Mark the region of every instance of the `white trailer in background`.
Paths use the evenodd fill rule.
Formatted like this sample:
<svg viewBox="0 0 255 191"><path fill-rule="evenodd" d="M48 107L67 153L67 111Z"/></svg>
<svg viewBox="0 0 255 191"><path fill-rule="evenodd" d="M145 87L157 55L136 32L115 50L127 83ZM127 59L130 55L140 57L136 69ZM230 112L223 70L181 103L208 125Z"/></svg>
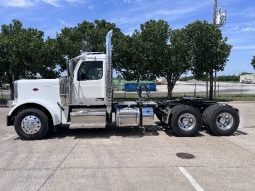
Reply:
<svg viewBox="0 0 255 191"><path fill-rule="evenodd" d="M111 43L112 31L109 31L106 37L106 54L93 52L83 53L69 62L69 74L68 78L60 79L20 80L14 82L15 99L11 110L7 116L7 125L10 126L14 125L16 131L21 139L40 139L46 136L50 129L65 124L71 124L72 127L83 128L105 128L109 126L118 128L125 127L131 127L150 126L154 125L154 113L166 127L172 128L175 133L180 136L195 136L201 128L203 126L216 135L232 135L238 127L239 123L239 117L238 110L228 105L223 104L219 104L213 101L209 101L199 98L183 98L168 100L151 101L142 96L143 91L148 88L139 86L137 100L117 102L113 100L112 69L112 47Z"/></svg>
<svg viewBox="0 0 255 191"><path fill-rule="evenodd" d="M240 75L240 83L253 84L255 83L255 74L242 74L244 75Z"/></svg>

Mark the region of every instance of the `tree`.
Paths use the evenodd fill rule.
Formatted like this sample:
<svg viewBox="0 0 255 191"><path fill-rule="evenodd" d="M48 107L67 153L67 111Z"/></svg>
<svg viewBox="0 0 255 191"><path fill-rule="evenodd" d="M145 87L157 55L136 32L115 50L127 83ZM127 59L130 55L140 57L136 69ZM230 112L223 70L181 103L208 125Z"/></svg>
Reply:
<svg viewBox="0 0 255 191"><path fill-rule="evenodd" d="M152 20L145 23L140 26L140 30L135 30L132 36L126 36L122 42L120 47L117 52L118 56L116 68L126 80L137 80L138 82L141 80L152 80L156 78L159 74L161 70L159 66L162 62L165 56L160 52L165 50L167 47L167 42L169 26L165 21L161 20L157 21ZM113 53L116 54L115 48Z"/></svg>
<svg viewBox="0 0 255 191"><path fill-rule="evenodd" d="M116 27L117 26L113 23L108 22L105 20L95 20L94 22L82 21L84 22L78 24L77 26L68 28L68 27L65 28L60 31L62 32L58 34L57 37L58 42L63 52L63 54L69 58L72 58L79 55L80 51L89 52L105 52L105 37L108 31L112 30L114 31L113 46L117 46L118 40L124 36L120 29Z"/></svg>
<svg viewBox="0 0 255 191"><path fill-rule="evenodd" d="M192 70L194 75L197 79L201 79L214 71L222 71L224 68L230 54L232 46L227 43L227 38L223 38L220 29L213 25L205 21L197 21L192 23L185 27L188 36L189 42L191 63L192 65ZM210 99L212 99L213 91L213 77L210 80Z"/></svg>
<svg viewBox="0 0 255 191"><path fill-rule="evenodd" d="M38 68L38 72L42 78L55 78L60 76L61 72L63 72L66 68L66 61L64 57L63 52L61 48L56 39L47 38L45 41L41 50L39 53L38 58L39 58L38 61L40 67Z"/></svg>
<svg viewBox="0 0 255 191"><path fill-rule="evenodd" d="M143 72L148 75L148 74L153 78L160 77L164 77L166 76L162 76L162 71L166 71L166 68L164 68L166 63L170 57L169 44L168 45L169 39L170 27L166 21L162 20L154 21L156 20L151 20L141 25L140 29L141 31L141 38L143 46L143 50L142 54L144 55L144 63Z"/></svg>
<svg viewBox="0 0 255 191"><path fill-rule="evenodd" d="M11 24L7 25L2 25L1 33L0 38L0 47L1 51L0 64L6 73L7 80L10 85L12 91L13 87L13 81L22 78L30 78L35 77L36 73L37 73L35 59L38 53L43 45L43 32L37 30L32 28L24 29L21 22L15 19ZM12 96L13 99L13 93Z"/></svg>
<svg viewBox="0 0 255 191"><path fill-rule="evenodd" d="M1 73L6 74L6 80L10 85L11 90L13 90L13 81L17 80L21 78L35 78L39 76L45 77L43 76L49 77L49 72L55 70L58 63L55 62L53 58L57 58L55 60L60 61L61 54L56 55L54 43L51 43L55 40L48 39L44 42L43 36L43 32L36 29L30 28L24 28L21 22L17 20L13 20L12 24L6 25L2 25L1 29L0 38L0 63ZM55 71L55 75L50 75L50 76L55 78L57 74ZM11 99L14 96L13 91L11 91Z"/></svg>
<svg viewBox="0 0 255 191"><path fill-rule="evenodd" d="M175 85L177 81L181 76L181 75L185 73L189 70L191 69L190 47L188 45L188 41L187 34L185 29L179 29L171 31L170 36L170 43L171 41L170 48L170 57L168 53L168 58L165 63L164 65L163 63L161 75L165 77L167 79L168 85L168 98L172 97L172 92Z"/></svg>
<svg viewBox="0 0 255 191"><path fill-rule="evenodd" d="M157 21L151 20L143 24L142 24L139 31L135 31L132 37L128 38L126 53L123 55L124 59L121 68L126 69L122 73L125 79L154 79L157 77L166 77L168 84L168 98L172 97L172 92L177 80L179 79L181 75L187 71L190 67L190 62L188 58L188 50L187 41L186 37L185 30L175 30L171 31L170 27L166 21L161 20Z"/></svg>
<svg viewBox="0 0 255 191"><path fill-rule="evenodd" d="M251 62L251 64L255 70L255 56L253 56L253 58Z"/></svg>
<svg viewBox="0 0 255 191"><path fill-rule="evenodd" d="M151 78L151 74L144 72L145 66L145 60L143 52L144 46L143 42L141 41L140 34L137 30L131 37L127 36L126 36L124 41L123 42L121 48L120 46L117 52L114 48L114 54L118 53L117 54L115 61L118 63L116 64L115 65L115 69L120 72L123 78L127 80L136 80L138 81Z"/></svg>

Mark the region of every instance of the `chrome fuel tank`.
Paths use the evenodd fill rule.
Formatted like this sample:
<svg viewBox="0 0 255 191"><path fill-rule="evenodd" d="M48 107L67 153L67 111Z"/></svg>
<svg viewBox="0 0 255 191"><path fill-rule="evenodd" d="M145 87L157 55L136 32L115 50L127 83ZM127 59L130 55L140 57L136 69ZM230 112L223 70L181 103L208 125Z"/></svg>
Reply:
<svg viewBox="0 0 255 191"><path fill-rule="evenodd" d="M133 126L140 126L140 117L141 117L139 108L123 107L125 108L117 108L116 115L116 125L120 127Z"/></svg>
<svg viewBox="0 0 255 191"><path fill-rule="evenodd" d="M142 125L145 126L151 126L155 125L154 122L154 112L152 107L142 107Z"/></svg>

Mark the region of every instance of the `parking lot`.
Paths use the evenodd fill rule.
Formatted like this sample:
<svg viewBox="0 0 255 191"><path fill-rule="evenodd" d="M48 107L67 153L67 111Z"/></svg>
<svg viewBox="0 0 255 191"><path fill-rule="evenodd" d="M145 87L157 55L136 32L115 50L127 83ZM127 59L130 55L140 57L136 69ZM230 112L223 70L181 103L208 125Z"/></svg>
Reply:
<svg viewBox="0 0 255 191"><path fill-rule="evenodd" d="M0 108L0 190L84 190L254 190L255 186L255 123L254 112L255 102L234 102L230 104L240 109L241 120L240 129L231 137L218 137L210 135L203 130L197 137L187 138L177 137L169 131L164 130L160 126L155 130L133 129L121 129L77 130L59 129L57 133L51 135L44 140L32 141L22 141L16 134L13 127L7 127L4 119L8 112L9 108ZM192 159L184 159L189 157Z"/></svg>

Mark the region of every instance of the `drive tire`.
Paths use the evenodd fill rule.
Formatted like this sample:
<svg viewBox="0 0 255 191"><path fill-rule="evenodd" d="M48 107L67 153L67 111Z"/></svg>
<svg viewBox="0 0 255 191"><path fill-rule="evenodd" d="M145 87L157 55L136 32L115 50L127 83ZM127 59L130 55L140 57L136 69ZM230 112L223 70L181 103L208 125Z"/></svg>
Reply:
<svg viewBox="0 0 255 191"><path fill-rule="evenodd" d="M240 121L239 115L237 110L236 110L230 106L226 105L217 105L219 106L212 107L208 113L207 120L206 124L208 124L208 127L213 134L217 136L229 136L233 134L237 129L239 125ZM224 124L221 123L225 122L224 123Z"/></svg>
<svg viewBox="0 0 255 191"><path fill-rule="evenodd" d="M211 110L215 110L217 108L222 106L218 104L213 104L215 105L211 105L207 107L204 111L202 115L202 123L207 131L207 132L212 133L211 129L209 125L210 120Z"/></svg>
<svg viewBox="0 0 255 191"><path fill-rule="evenodd" d="M48 134L49 130L49 120L46 114L40 110L36 109L27 109L20 111L15 118L14 126L16 132L22 140L38 140L43 138ZM40 128L39 128L39 124L38 126L36 126L38 129L39 130L34 133L31 133L25 132L23 123L24 123L24 120L31 118L31 116L33 116L34 120L35 118L37 123L40 124Z"/></svg>
<svg viewBox="0 0 255 191"><path fill-rule="evenodd" d="M174 107L173 108L171 112L171 119L170 123L174 133L182 137L192 137L198 134L199 129L200 131L201 123L201 115L199 110L193 107L185 105L178 105ZM185 123L189 123L187 124L188 128L182 126L186 124ZM188 122L187 121L188 118Z"/></svg>

